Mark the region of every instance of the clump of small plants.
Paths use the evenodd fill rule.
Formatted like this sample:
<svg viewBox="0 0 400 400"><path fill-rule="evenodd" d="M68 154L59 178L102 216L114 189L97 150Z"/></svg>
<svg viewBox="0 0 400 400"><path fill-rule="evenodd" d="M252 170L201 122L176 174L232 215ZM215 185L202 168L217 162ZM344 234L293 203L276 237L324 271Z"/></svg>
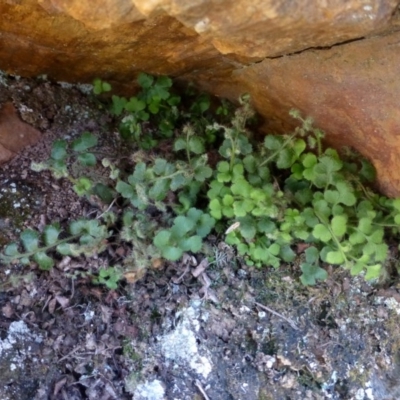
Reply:
<svg viewBox="0 0 400 400"><path fill-rule="evenodd" d="M93 281L115 289L121 277L139 279L147 268L159 265L160 260L177 261L186 253L202 253L210 233L234 248L239 260L248 265L277 268L283 263L295 263L302 284L312 285L327 278L326 264L342 266L353 275L363 274L367 280L377 280L386 270L389 257L389 242L399 235L400 219L400 199L389 199L370 189L376 175L372 165L360 156L348 151L341 157L335 149L323 147L323 132L313 126L311 118L304 118L294 109L289 114L299 121L299 127L287 135L266 135L262 142L253 140L249 127L254 119L249 97L243 96L236 110L225 102L218 104L207 96L189 92L184 100L173 90L171 78L139 74L138 81L140 92L129 99L113 95L109 105L111 112L119 122L120 135L130 149L130 162L122 167L119 162L96 156L97 137L93 133L85 132L72 142L55 140L48 162L31 164L35 171L49 170L57 179L70 179L77 195L89 198L95 196L106 205L106 211L91 219L85 218L71 222L64 232L56 222L47 226L40 232L31 229L22 231L19 242L8 244L0 255L0 261L8 263L36 264L42 269L49 271L62 256L77 257L99 255L113 243L122 243L129 248L129 252L119 264L110 259L110 265L93 277ZM86 168L94 168L100 164L109 171L109 185L97 182L86 176L73 177L69 167L73 163L79 163ZM112 89L106 82L95 80L94 91L99 95Z"/></svg>

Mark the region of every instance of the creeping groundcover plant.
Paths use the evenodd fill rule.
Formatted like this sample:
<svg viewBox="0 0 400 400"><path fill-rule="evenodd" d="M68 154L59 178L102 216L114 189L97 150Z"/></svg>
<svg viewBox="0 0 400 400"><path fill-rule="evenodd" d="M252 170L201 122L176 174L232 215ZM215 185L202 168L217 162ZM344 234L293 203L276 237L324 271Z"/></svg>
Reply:
<svg viewBox="0 0 400 400"><path fill-rule="evenodd" d="M312 120L293 110L290 114L299 121L299 127L287 135L266 135L263 141L253 140L250 128L255 119L248 97L243 96L237 109L225 102L219 103L190 89L181 97L173 91L171 78L139 74L140 93L130 98L107 95L112 86L97 79L93 90L118 121L121 140L125 141L129 162L99 157L96 152L97 136L87 131L73 141L56 140L47 162L31 164L34 171L50 170L56 179L70 179L76 194L90 198L95 197L107 207L95 217L76 220L63 228L56 222L46 226L41 232L29 229L20 233L20 241L6 246L0 256L1 262L26 264L35 263L42 269L49 271L62 256L87 257L103 253L112 244L124 244L130 250L123 262L110 259L108 267L93 274L92 280L114 289L123 276L141 277L146 268L156 265L162 259L177 262L186 252L203 253L210 233L233 247L240 262L259 267L279 267L281 263L296 263L301 282L307 286L327 278L326 263L348 269L352 275L363 274L367 280L377 279L387 270L389 255L388 243L400 233L400 199L390 199L372 191L371 184L375 178L373 166L359 155L347 150L340 156L336 150L322 146L323 132L313 127ZM75 175L70 166L80 164L83 170L100 167L109 171L107 182L98 182L88 175ZM295 248L304 250L301 254L294 252Z"/></svg>

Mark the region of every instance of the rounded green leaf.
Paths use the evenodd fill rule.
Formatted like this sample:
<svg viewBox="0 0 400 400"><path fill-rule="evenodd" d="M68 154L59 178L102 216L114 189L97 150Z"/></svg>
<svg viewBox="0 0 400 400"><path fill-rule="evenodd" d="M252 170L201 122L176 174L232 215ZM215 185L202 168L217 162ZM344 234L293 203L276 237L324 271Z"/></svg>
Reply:
<svg viewBox="0 0 400 400"><path fill-rule="evenodd" d="M188 147L191 152L199 155L204 153L205 152L204 141L203 139L197 136L194 136L190 138L188 143Z"/></svg>
<svg viewBox="0 0 400 400"><path fill-rule="evenodd" d="M317 248L313 246L310 246L305 250L305 254L307 263L311 264L317 262L319 258L319 252Z"/></svg>
<svg viewBox="0 0 400 400"><path fill-rule="evenodd" d="M305 285L315 285L317 280L319 280L324 281L328 276L327 272L324 269L320 268L318 264L316 264L302 263L300 267L302 272L302 274L300 277L301 282Z"/></svg>
<svg viewBox="0 0 400 400"><path fill-rule="evenodd" d="M180 137L174 143L174 150L176 151L185 150L187 146L187 141L184 139Z"/></svg>
<svg viewBox="0 0 400 400"><path fill-rule="evenodd" d="M49 270L54 266L54 262L52 258L51 258L44 252L37 252L33 257L33 258L38 264L41 270Z"/></svg>
<svg viewBox="0 0 400 400"><path fill-rule="evenodd" d="M347 219L345 216L341 215L337 215L332 218L331 223L332 230L335 236L340 237L344 235L346 233L347 229Z"/></svg>
<svg viewBox="0 0 400 400"><path fill-rule="evenodd" d="M353 264L350 270L351 275L354 276L360 274L363 270L365 268L365 264L364 263L356 262L358 263Z"/></svg>
<svg viewBox="0 0 400 400"><path fill-rule="evenodd" d="M79 154L79 156L77 158L80 163L85 166L92 166L96 165L96 158L94 154L92 153L85 153L83 154Z"/></svg>
<svg viewBox="0 0 400 400"><path fill-rule="evenodd" d="M365 279L368 280L378 279L380 275L381 269L381 264L376 264L374 265L370 265L366 267L367 271L366 272Z"/></svg>
<svg viewBox="0 0 400 400"><path fill-rule="evenodd" d="M155 246L159 248L159 249L163 249L166 248L169 243L171 237L171 233L170 232L166 230L161 230L163 231L158 232L153 241Z"/></svg>
<svg viewBox="0 0 400 400"><path fill-rule="evenodd" d="M96 136L89 132L84 132L81 136L72 142L72 149L77 152L82 152L87 150L88 149L97 145L97 140Z"/></svg>
<svg viewBox="0 0 400 400"><path fill-rule="evenodd" d="M222 218L221 204L220 203L218 199L212 199L209 204L210 214L212 217L218 220Z"/></svg>
<svg viewBox="0 0 400 400"><path fill-rule="evenodd" d="M47 246L52 245L56 243L58 239L58 237L61 231L56 225L49 225L45 227L43 235L44 237L44 241Z"/></svg>
<svg viewBox="0 0 400 400"><path fill-rule="evenodd" d="M51 152L51 158L55 160L60 161L64 160L67 156L67 154L66 150L67 144L65 140L55 140L53 144Z"/></svg>
<svg viewBox="0 0 400 400"><path fill-rule="evenodd" d="M268 249L269 253L275 256L277 256L279 254L280 250L280 245L276 243L272 244Z"/></svg>
<svg viewBox="0 0 400 400"><path fill-rule="evenodd" d="M38 238L39 236L37 232L30 229L23 231L20 236L21 241L24 247L27 252L32 252L37 250L38 248L39 239Z"/></svg>
<svg viewBox="0 0 400 400"><path fill-rule="evenodd" d="M339 265L344 263L345 259L343 254L339 251L331 251L327 253L326 258L326 262L333 264Z"/></svg>
<svg viewBox="0 0 400 400"><path fill-rule="evenodd" d="M282 146L284 140L283 137L274 135L269 135L265 137L264 142L264 147L270 150L279 150Z"/></svg>
<svg viewBox="0 0 400 400"><path fill-rule="evenodd" d="M200 251L202 247L202 239L199 235L195 235L183 240L179 241L179 246L182 250L186 251L190 251L194 253L196 253Z"/></svg>
<svg viewBox="0 0 400 400"><path fill-rule="evenodd" d="M8 245L7 245L4 251L4 253L6 256L10 256L12 257L17 256L20 254L19 252L17 243L12 243Z"/></svg>
<svg viewBox="0 0 400 400"><path fill-rule="evenodd" d="M324 224L317 224L314 228L312 233L315 238L320 240L324 242L329 242L332 238L331 234Z"/></svg>
<svg viewBox="0 0 400 400"><path fill-rule="evenodd" d="M183 255L183 251L180 248L176 247L167 247L162 249L162 256L166 259L171 261L175 261L179 260L182 256Z"/></svg>

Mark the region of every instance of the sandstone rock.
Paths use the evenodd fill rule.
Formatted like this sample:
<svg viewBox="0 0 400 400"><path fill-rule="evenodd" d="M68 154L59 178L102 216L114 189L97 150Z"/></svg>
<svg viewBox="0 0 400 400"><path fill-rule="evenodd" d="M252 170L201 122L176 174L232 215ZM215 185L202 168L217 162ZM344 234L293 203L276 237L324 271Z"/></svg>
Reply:
<svg viewBox="0 0 400 400"><path fill-rule="evenodd" d="M21 150L26 146L35 144L39 140L41 136L40 132L28 124L20 120L16 110L12 103L5 103L0 110L0 163L6 162L16 155Z"/></svg>
<svg viewBox="0 0 400 400"><path fill-rule="evenodd" d="M327 141L339 148L344 145L350 146L359 151L374 163L378 173L381 189L388 194L398 196L400 192L400 139L400 115L399 110L400 88L400 31L393 34L338 46L322 51L312 50L288 57L266 60L245 69L234 72L235 80L238 88L246 90L252 94L252 99L256 108L266 115L275 116L267 121L264 127L266 131L280 131L292 128L295 121L288 119L288 113L291 108L298 108L304 116L310 116L314 118L316 126L322 127L328 133ZM255 81L261 84L254 85Z"/></svg>
<svg viewBox="0 0 400 400"><path fill-rule="evenodd" d="M74 82L91 82L96 76L108 81L116 88L130 90L138 72L169 75L186 83L190 81L214 94L234 100L245 91L250 93L257 109L273 129L281 131L291 123L287 114L288 107L294 107L314 116L319 126L327 132L329 141L353 146L373 161L377 167L382 188L389 194L400 196L400 162L397 155L400 145L397 138L400 119L394 111L400 88L394 80L398 73L398 63L396 57L399 23L399 0L335 0L329 1L249 0L98 0L94 3L77 0L8 0L0 3L0 69L24 76L46 74L53 79Z"/></svg>

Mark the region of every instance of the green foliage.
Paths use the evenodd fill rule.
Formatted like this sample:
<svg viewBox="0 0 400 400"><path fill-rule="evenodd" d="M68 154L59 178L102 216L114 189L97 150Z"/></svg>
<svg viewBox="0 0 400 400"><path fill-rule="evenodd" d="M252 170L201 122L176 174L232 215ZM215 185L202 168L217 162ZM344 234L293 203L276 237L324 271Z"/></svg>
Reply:
<svg viewBox="0 0 400 400"><path fill-rule="evenodd" d="M163 257L171 261L175 261L181 258L184 252L190 251L195 253L201 250L204 238L210 233L216 221L208 214L196 208L191 208L185 215L181 215L175 218L172 225L169 229L160 230L154 238L154 245L160 250Z"/></svg>
<svg viewBox="0 0 400 400"><path fill-rule="evenodd" d="M0 260L6 263L18 262L27 265L34 261L42 270L50 270L55 264L54 259L47 254L54 251L60 255L65 255L77 257L81 255L90 256L100 253L106 248L106 240L110 233L107 230L105 226L100 224L98 220L85 220L72 221L69 226L69 234L67 237L60 239L61 230L58 224L53 224L45 226L42 234L34 230L30 229L24 230L20 235L20 245L17 241L6 246L3 253L0 253Z"/></svg>
<svg viewBox="0 0 400 400"><path fill-rule="evenodd" d="M72 177L68 170L68 165L74 162L73 160L84 167L91 167L95 166L97 162L95 154L87 151L97 145L97 138L91 132L84 132L80 137L76 139L69 145L66 140L56 140L53 144L50 157L47 162L35 163L35 162L31 164L31 169L37 172L47 170L51 171L55 178L67 178L73 183L73 187L76 193L80 196L89 195L93 194L92 190L93 184L89 178L85 177L80 177L76 179Z"/></svg>
<svg viewBox="0 0 400 400"><path fill-rule="evenodd" d="M112 97L112 113L117 116L122 116L120 127L120 131L121 135L124 139L136 141L142 149L149 149L155 146L160 138L168 138L172 137L175 125L179 118L178 106L181 100L179 96L171 93L172 81L169 77L162 76L155 78L142 72L138 77L137 81L141 89L137 95L128 99L114 95ZM150 121L157 126L157 135L153 137L143 134L143 123Z"/></svg>
<svg viewBox="0 0 400 400"><path fill-rule="evenodd" d="M68 236L55 224L47 226L41 233L29 229L21 233L19 242L8 245L0 257L5 262L36 263L40 268L48 270L54 266L55 254L76 257L98 254L107 248L109 237L115 243L130 248L122 266L109 260L114 267L102 268L94 278L94 282L115 290L118 280L129 272L139 277L161 257L172 262L179 260L185 252L201 253L206 238L212 231L234 247L241 260L249 265L279 267L283 262L298 265L298 274L303 285L313 285L327 278L326 264L343 266L353 275L363 273L366 279L377 279L386 265L389 250L386 240L399 234L400 218L400 199L391 200L374 193L369 186L375 176L372 165L347 149L345 158L335 150L322 147L323 132L313 127L312 118L303 119L298 111L291 111L290 115L302 123L290 135L267 135L262 143L253 142L248 127L254 115L247 96L239 100L241 105L233 114L232 107L224 100L213 114L212 100L189 89L185 96L192 101L187 106L173 91L171 78L140 74L137 79L141 90L132 98L112 96L111 112L119 119L121 136L132 141L131 164L123 168L107 159L102 160L103 167L108 168L114 185L110 187L83 176L72 178L68 168L72 161L88 168L96 167L97 161L93 148L97 145L96 136L87 132L70 144L65 140L55 140L48 162L31 165L37 171L50 170L56 178L68 178L79 196L96 195L109 205L117 197L117 212L106 211L97 219L84 219L71 222ZM93 87L96 94L108 91L111 87L98 79ZM297 243L306 243L304 254L297 255L293 249ZM155 149L149 154L141 150L154 148L163 139L167 150Z"/></svg>
<svg viewBox="0 0 400 400"><path fill-rule="evenodd" d="M102 284L104 285L111 290L114 290L118 288L118 283L122 277L123 276L120 270L120 268L116 267L107 267L109 268L104 268L99 271L98 276L93 279L93 283L98 284Z"/></svg>
<svg viewBox="0 0 400 400"><path fill-rule="evenodd" d="M97 95L101 94L102 93L111 91L111 86L109 83L105 82L98 78L94 80L93 85L93 93Z"/></svg>

